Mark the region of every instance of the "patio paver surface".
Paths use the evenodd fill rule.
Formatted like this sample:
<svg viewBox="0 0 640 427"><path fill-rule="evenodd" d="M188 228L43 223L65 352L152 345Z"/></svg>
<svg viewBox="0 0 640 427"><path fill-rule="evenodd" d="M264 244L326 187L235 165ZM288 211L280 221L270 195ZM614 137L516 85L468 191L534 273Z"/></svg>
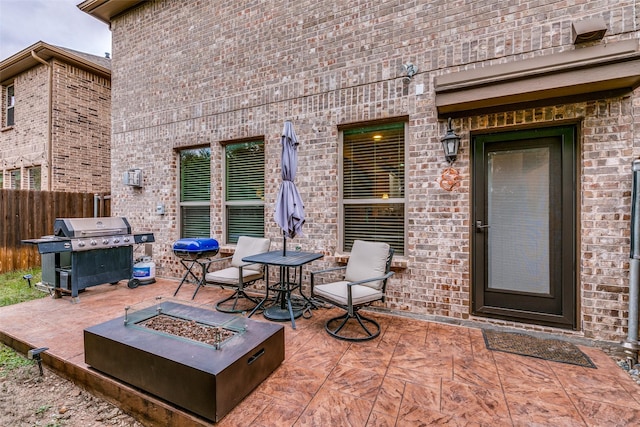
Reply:
<svg viewBox="0 0 640 427"><path fill-rule="evenodd" d="M372 313L383 328L380 338L362 343L349 343L332 338L324 331L324 321L338 313L337 308L313 310L311 319L297 318L295 330L285 321L285 360L278 369L216 425L221 426L424 426L428 425L545 426L618 426L640 425L640 387L601 349L579 346L598 368L593 369L487 350L480 329ZM194 285L185 284L176 298L171 298L178 281L159 279L154 284L130 290L124 281L117 285L103 285L89 288L81 294L79 303L72 303L69 297L58 299L47 298L0 308L0 340L22 350L39 347L50 347L43 357L46 366L117 404L128 413L142 411L137 417L143 423L155 426L161 416L168 425L214 425L96 372L84 363L83 328L124 315L124 307L152 301L158 296L214 308L213 304L232 291L207 286L191 301ZM258 313L253 320L267 321Z"/></svg>

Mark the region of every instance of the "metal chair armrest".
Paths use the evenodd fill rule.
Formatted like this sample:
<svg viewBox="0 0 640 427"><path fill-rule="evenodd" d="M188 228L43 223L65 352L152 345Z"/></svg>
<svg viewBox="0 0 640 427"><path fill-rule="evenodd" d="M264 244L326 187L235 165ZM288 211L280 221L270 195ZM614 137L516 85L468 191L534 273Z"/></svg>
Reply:
<svg viewBox="0 0 640 427"><path fill-rule="evenodd" d="M326 269L316 271L312 271L310 274L310 287L312 295L313 295L314 282L315 275L320 274L337 271L344 270L346 270L346 266L337 266L339 267L334 267Z"/></svg>
<svg viewBox="0 0 640 427"><path fill-rule="evenodd" d="M224 257L213 259L207 259L209 260L203 263L203 264L207 266L207 269L210 264L216 263L222 261L228 260L232 258L232 256L226 256L228 257Z"/></svg>
<svg viewBox="0 0 640 427"><path fill-rule="evenodd" d="M387 273L383 276L352 282L346 284L350 287L355 285L359 285L370 282L382 280L386 280L394 274L392 271Z"/></svg>

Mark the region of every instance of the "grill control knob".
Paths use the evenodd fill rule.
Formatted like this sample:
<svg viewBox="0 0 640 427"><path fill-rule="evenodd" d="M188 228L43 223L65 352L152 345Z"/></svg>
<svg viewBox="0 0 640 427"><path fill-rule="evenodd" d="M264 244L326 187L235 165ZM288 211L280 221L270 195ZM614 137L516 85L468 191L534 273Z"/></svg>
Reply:
<svg viewBox="0 0 640 427"><path fill-rule="evenodd" d="M116 244L120 242L120 239L118 238L114 238L113 241L114 244Z"/></svg>
<svg viewBox="0 0 640 427"><path fill-rule="evenodd" d="M90 242L91 247L92 246L96 246L97 245L97 241L92 239Z"/></svg>
<svg viewBox="0 0 640 427"><path fill-rule="evenodd" d="M124 239L123 239L125 243L128 243L130 241L129 237L124 237Z"/></svg>
<svg viewBox="0 0 640 427"><path fill-rule="evenodd" d="M105 246L106 245L109 243L109 240L107 239L103 239L102 242Z"/></svg>
<svg viewBox="0 0 640 427"><path fill-rule="evenodd" d="M78 241L78 245L79 247L83 247L85 246L85 242L83 241Z"/></svg>

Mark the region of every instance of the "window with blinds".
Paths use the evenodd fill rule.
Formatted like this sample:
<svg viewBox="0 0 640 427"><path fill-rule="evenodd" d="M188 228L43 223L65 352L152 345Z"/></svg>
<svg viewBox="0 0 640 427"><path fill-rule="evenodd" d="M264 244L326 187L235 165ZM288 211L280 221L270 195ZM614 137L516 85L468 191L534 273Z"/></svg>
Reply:
<svg viewBox="0 0 640 427"><path fill-rule="evenodd" d="M21 171L18 169L14 170L10 170L10 187L8 188L15 189L21 189Z"/></svg>
<svg viewBox="0 0 640 427"><path fill-rule="evenodd" d="M343 248L346 252L351 250L354 240L358 239L385 242L394 248L398 255L404 254L405 238L405 123L397 123L376 125L343 130L342 196L343 236Z"/></svg>
<svg viewBox="0 0 640 427"><path fill-rule="evenodd" d="M28 175L28 188L31 190L41 190L41 166L35 166L27 169Z"/></svg>
<svg viewBox="0 0 640 427"><path fill-rule="evenodd" d="M227 243L236 243L239 236L243 235L257 237L264 237L264 141L251 141L225 145L225 208Z"/></svg>
<svg viewBox="0 0 640 427"><path fill-rule="evenodd" d="M210 238L210 207L211 165L210 148L204 148L180 150L180 203L181 225L181 238Z"/></svg>
<svg viewBox="0 0 640 427"><path fill-rule="evenodd" d="M14 114L15 110L15 90L14 85L9 85L6 89L5 117L5 126L13 126L15 122Z"/></svg>

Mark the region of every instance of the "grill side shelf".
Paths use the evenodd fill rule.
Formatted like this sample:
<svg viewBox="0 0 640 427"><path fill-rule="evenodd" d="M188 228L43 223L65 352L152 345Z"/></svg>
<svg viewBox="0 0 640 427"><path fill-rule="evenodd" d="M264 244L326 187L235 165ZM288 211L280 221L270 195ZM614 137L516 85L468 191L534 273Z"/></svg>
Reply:
<svg viewBox="0 0 640 427"><path fill-rule="evenodd" d="M62 240L40 239L30 239L28 240L22 240L22 243L38 245L37 246L40 254L54 253L67 252L72 252L72 245L70 240Z"/></svg>

